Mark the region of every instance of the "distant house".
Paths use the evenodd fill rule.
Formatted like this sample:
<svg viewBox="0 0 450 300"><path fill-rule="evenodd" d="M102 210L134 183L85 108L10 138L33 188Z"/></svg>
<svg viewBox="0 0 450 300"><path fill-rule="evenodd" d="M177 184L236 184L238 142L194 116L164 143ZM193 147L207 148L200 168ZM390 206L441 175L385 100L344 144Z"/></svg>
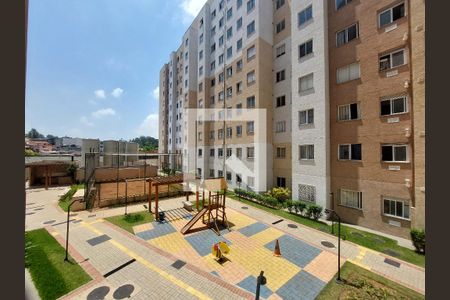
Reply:
<svg viewBox="0 0 450 300"><path fill-rule="evenodd" d="M33 150L34 152L43 153L48 153L52 151L53 151L53 145L46 141L36 140L27 140L24 148Z"/></svg>

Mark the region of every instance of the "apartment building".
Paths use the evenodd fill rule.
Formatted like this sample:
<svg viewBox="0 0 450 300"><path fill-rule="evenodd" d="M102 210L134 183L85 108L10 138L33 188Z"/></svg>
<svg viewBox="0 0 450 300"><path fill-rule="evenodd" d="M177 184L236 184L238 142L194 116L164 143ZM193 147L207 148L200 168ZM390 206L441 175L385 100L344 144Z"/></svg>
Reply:
<svg viewBox="0 0 450 300"><path fill-rule="evenodd" d="M194 171L202 177L225 177L230 186L265 191L275 186L288 187L292 192L292 198L313 202L336 211L344 221L400 236L408 236L410 227L424 227L424 169L425 128L424 121L425 102L424 97L424 4L419 1L382 0L378 1L326 0L269 1L254 0L208 0L186 32L178 50L173 52L161 75L161 87L167 82L161 100L167 102L167 108L160 104L160 138L166 134L164 149L171 153L183 153L183 171ZM197 108L204 112L192 128L188 126L182 116L185 108ZM264 125L244 117L259 109L263 112ZM186 145L191 136L194 144Z"/></svg>

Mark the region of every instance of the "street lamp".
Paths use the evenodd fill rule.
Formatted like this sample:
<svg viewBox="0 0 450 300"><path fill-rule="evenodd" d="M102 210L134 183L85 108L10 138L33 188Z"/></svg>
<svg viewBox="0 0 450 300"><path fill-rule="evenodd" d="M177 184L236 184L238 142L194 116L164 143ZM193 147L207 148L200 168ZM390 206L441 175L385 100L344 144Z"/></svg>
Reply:
<svg viewBox="0 0 450 300"><path fill-rule="evenodd" d="M75 199L69 204L67 212L67 220L66 237L65 257L64 261L69 261L68 256L68 251L69 233L69 228L70 208L75 202L79 201L79 199Z"/></svg>
<svg viewBox="0 0 450 300"><path fill-rule="evenodd" d="M330 209L325 209L325 213L328 214L334 215L338 220L338 276L336 280L337 283L340 284L342 283L342 280L340 276L340 244L341 234L340 236L341 230L341 219L337 213L334 210Z"/></svg>
<svg viewBox="0 0 450 300"><path fill-rule="evenodd" d="M261 271L259 276L257 278L257 285L256 289L255 300L259 300L260 292L260 285L265 285L267 281L265 276L263 275L264 273L264 271Z"/></svg>

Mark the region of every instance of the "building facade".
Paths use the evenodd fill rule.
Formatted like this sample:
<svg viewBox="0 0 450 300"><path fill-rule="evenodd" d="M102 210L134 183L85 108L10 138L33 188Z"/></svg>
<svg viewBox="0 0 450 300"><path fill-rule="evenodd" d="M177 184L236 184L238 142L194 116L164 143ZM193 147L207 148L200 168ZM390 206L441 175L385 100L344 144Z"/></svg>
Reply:
<svg viewBox="0 0 450 300"><path fill-rule="evenodd" d="M275 186L289 187L293 199L313 202L336 211L344 221L400 236L408 236L410 227L424 227L424 169L425 128L424 121L425 102L424 95L424 3L419 0L391 0L369 1L329 0L264 1L260 0L208 0L186 32L178 50L172 53L160 76L160 148L169 153L182 153L181 165L184 172L193 171L202 178L225 177L230 186L265 191ZM202 111L192 128L183 116L190 107ZM257 122L249 119L252 111L262 112Z"/></svg>

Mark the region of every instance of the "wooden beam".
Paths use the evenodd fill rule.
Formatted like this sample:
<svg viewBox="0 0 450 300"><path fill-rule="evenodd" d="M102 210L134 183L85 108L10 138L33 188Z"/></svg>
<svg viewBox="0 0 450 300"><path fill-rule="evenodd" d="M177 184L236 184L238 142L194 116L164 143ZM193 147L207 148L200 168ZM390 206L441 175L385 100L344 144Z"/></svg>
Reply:
<svg viewBox="0 0 450 300"><path fill-rule="evenodd" d="M149 178L148 183L149 181L149 189L148 198L149 208L149 212L152 213L151 208L151 199L152 193L151 182L152 182Z"/></svg>
<svg viewBox="0 0 450 300"><path fill-rule="evenodd" d="M156 185L155 188L155 212L156 220L159 221L160 221L159 219L158 206L158 202L159 198L158 200L159 193L158 188L160 186Z"/></svg>

